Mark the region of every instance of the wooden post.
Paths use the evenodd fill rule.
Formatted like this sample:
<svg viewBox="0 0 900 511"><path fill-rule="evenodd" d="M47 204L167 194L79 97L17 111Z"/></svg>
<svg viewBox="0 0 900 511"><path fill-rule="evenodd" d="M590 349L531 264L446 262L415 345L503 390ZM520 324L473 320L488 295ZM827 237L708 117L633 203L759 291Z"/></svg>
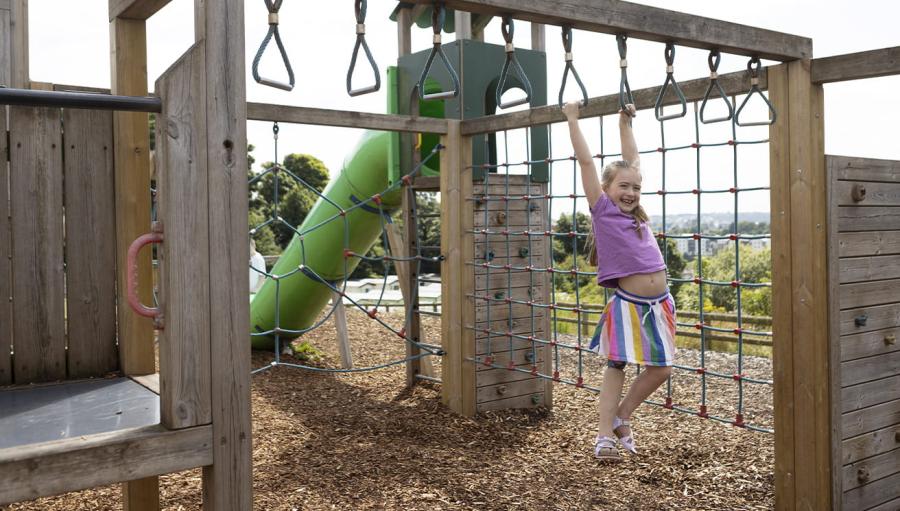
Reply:
<svg viewBox="0 0 900 511"><path fill-rule="evenodd" d="M774 359L776 431L776 508L781 509L828 509L832 507L832 432L828 306L827 191L824 158L823 98L822 87L811 83L810 62L806 59L770 68L769 75L770 98L780 120L770 130L771 189L773 264L773 330L778 339L774 344Z"/></svg>
<svg viewBox="0 0 900 511"><path fill-rule="evenodd" d="M472 360L475 351L474 332L474 307L468 295L474 293L474 276L473 267L465 262L474 260L474 245L469 231L473 228L473 210L465 199L472 196L471 137L461 137L459 120L448 120L448 133L441 138L442 149L440 162L441 216L441 244L445 259L441 263L442 287L442 313L441 318L442 344L445 354L442 360L442 402L455 412L465 416L475 415L475 366Z"/></svg>
<svg viewBox="0 0 900 511"><path fill-rule="evenodd" d="M12 384L12 362L10 353L12 344L12 311L10 302L11 292L11 252L8 165L4 162L0 166L0 385ZM0 9L0 83L5 84L10 83L11 77L12 41L11 12L8 5ZM7 109L4 105L0 110L0 132L5 133L7 129ZM0 155L8 154L7 138L4 136L0 138Z"/></svg>
<svg viewBox="0 0 900 511"><path fill-rule="evenodd" d="M546 51L546 34L545 25L535 22L531 22L531 49L537 51Z"/></svg>
<svg viewBox="0 0 900 511"><path fill-rule="evenodd" d="M195 0L195 35L198 45L205 47L206 65L206 154L208 173L210 230L209 237L210 321L209 325L212 372L210 379L213 427L213 464L203 468L204 510L235 509L248 510L252 509L252 466L251 451L249 311L247 270L249 249L247 161L244 8L244 0Z"/></svg>
<svg viewBox="0 0 900 511"><path fill-rule="evenodd" d="M351 350L348 335L348 331L345 310L341 294L337 292L332 292L332 298L334 305L334 319L339 349L342 362L343 369L349 369L353 367Z"/></svg>

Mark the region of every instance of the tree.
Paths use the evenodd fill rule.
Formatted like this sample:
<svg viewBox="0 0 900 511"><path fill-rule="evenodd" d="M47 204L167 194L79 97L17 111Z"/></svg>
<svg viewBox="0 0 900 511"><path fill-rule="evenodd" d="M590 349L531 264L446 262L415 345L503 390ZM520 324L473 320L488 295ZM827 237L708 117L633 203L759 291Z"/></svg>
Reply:
<svg viewBox="0 0 900 511"><path fill-rule="evenodd" d="M663 239L656 239L660 249L664 256L667 268L667 273L670 278L681 278L683 274L686 264L684 257L677 248L673 239L667 239L664 246ZM673 296L677 295L683 284L680 282L672 282L670 285L670 291Z"/></svg>
<svg viewBox="0 0 900 511"><path fill-rule="evenodd" d="M555 233L564 234L575 232L581 234L575 237L574 248L575 252L586 256L589 250L587 234L592 233L592 225L590 216L580 212L575 212L575 229L573 229L572 215L568 214L561 214L552 228ZM554 263L560 263L572 254L573 250L573 238L569 237L553 236L552 249Z"/></svg>
<svg viewBox="0 0 900 511"><path fill-rule="evenodd" d="M755 249L743 244L740 249L740 281L751 283L771 282L771 252L769 248ZM735 247L731 245L720 251L714 256L703 259L702 276L704 280L731 283L735 278ZM755 315L771 315L771 289L767 287L753 288L743 287L741 291L743 312ZM704 285L705 307L707 300L713 309L732 312L737 310L737 289L729 285ZM697 285L683 287L679 295L679 300L684 294L684 303L697 303ZM683 307L691 306L679 304Z"/></svg>

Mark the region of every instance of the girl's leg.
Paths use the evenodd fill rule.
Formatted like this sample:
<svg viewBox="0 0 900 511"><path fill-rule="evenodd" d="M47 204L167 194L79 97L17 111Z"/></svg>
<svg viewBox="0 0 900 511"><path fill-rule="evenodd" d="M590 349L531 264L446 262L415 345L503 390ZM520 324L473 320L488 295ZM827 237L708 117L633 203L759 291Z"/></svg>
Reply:
<svg viewBox="0 0 900 511"><path fill-rule="evenodd" d="M599 432L601 436L613 437L612 422L615 415L622 392L625 375L624 370L612 367L607 367L604 373L599 395Z"/></svg>
<svg viewBox="0 0 900 511"><path fill-rule="evenodd" d="M615 414L622 419L629 419L634 410L647 398L663 383L668 379L672 372L672 367L668 366L645 366L644 369L631 385L625 397L619 404ZM620 436L631 435L630 427L621 426Z"/></svg>

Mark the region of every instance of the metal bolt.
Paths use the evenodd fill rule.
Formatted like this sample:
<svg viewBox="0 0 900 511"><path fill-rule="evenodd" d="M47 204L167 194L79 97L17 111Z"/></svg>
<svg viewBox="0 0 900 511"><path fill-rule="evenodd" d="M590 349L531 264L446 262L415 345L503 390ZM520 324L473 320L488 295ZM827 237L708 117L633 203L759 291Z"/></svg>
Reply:
<svg viewBox="0 0 900 511"><path fill-rule="evenodd" d="M884 343L887 345L894 345L896 342L896 338L895 334L889 334L884 336Z"/></svg>

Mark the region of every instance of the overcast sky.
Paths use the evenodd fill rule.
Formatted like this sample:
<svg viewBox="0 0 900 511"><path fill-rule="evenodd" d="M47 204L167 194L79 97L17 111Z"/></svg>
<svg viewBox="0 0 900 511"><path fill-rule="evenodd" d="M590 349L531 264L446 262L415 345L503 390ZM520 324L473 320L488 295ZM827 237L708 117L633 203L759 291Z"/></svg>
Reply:
<svg viewBox="0 0 900 511"><path fill-rule="evenodd" d="M281 34L297 77L297 86L289 93L256 84L250 75L251 61L268 27L264 0L246 2L247 92L249 101L375 112L385 112L385 90L351 99L346 93L344 82L355 38L353 1L318 2L286 0L281 10ZM677 5L684 12L813 38L815 58L900 45L900 3L890 0L758 0L754 2L695 0ZM65 84L110 87L108 0L30 0L30 79ZM892 77L826 85L826 152L833 154L900 159L897 122L900 112L900 78ZM148 21L148 71L150 84L193 43L193 0L175 0ZM574 62L592 97L618 92L619 68L614 37L577 31L573 38ZM306 152L323 160L333 174L339 172L348 146L352 146L360 130L281 125L280 152ZM396 25L387 18L397 2L373 0L368 3L367 40L381 70L397 63ZM632 89L660 85L666 76L662 44L629 40L629 76ZM703 150L701 186L706 189L732 186L732 164L730 148ZM768 185L767 148L762 145L739 148L740 187ZM671 153L667 162L667 190L695 188L697 164L691 150L682 155ZM557 94L564 62L558 26L547 29L548 96L552 102ZM676 52L675 76L679 81L708 76L705 51L679 47ZM258 163L272 159L271 123L250 122L247 135ZM660 129L651 112L646 110L634 123L640 149L659 147ZM693 124L689 121L666 122L666 146L693 142ZM660 156L648 155L644 160L646 190L661 187ZM768 210L768 192L753 192L741 197L740 211ZM571 165L554 168L555 192L568 193L572 179ZM263 75L278 78L283 76L273 43L263 61ZM669 197L666 207L670 213L695 211L695 197ZM554 127L554 157L564 156L571 150L563 125ZM728 196L704 198L704 211L732 211L733 199ZM599 122L595 119L581 121L594 152L600 152ZM746 67L746 58L724 54L720 72L738 71ZM614 124L607 118L603 150L611 153L619 146ZM515 45L530 48L530 25L525 22L516 22ZM413 51L430 49L430 30L414 29ZM700 132L704 143L730 139L729 129L714 128ZM502 43L499 21L495 19L485 30L486 42ZM753 140L767 137L765 129L740 128L737 139ZM660 214L660 202L654 197L646 197L645 201L651 214ZM643 0L637 3L672 9L672 1ZM364 84L372 78L361 73L354 83ZM454 40L453 34L445 35L445 43Z"/></svg>

